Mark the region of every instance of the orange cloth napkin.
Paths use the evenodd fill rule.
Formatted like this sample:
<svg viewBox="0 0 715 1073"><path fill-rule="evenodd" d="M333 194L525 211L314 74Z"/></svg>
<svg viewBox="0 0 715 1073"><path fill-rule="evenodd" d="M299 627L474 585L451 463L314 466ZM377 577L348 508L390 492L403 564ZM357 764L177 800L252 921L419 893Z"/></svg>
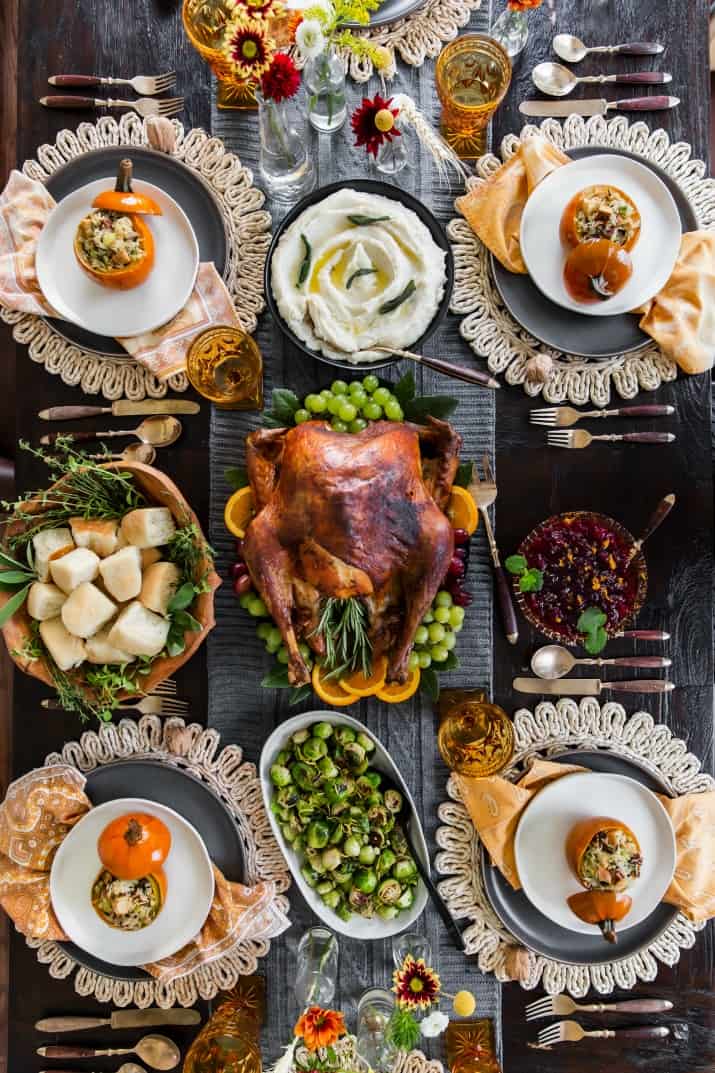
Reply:
<svg viewBox="0 0 715 1073"><path fill-rule="evenodd" d="M698 231L683 234L679 255L672 273L662 290L648 302L631 312L642 314L639 324L642 330L653 338L665 355L675 362L687 373L699 373L711 368L715 359L715 235L711 232ZM474 185L464 196L456 199L456 205L474 232L507 270L522 274L527 272L520 248L520 223L525 204L535 186L558 167L568 162L570 158L541 135L535 135L525 140L511 158L487 179Z"/></svg>
<svg viewBox="0 0 715 1073"><path fill-rule="evenodd" d="M0 811L0 903L21 933L36 939L63 941L67 938L54 914L50 901L49 878L52 861L58 847L71 828L91 809L92 805L84 790L86 780L76 768L61 764L30 772L10 785ZM214 865L215 888L213 902L207 920L194 940L170 957L143 967L162 983L186 975L200 966L212 962L246 939L257 942L275 937L287 929L291 923L276 902L275 883L261 881L251 887L228 881Z"/></svg>
<svg viewBox="0 0 715 1073"><path fill-rule="evenodd" d="M35 269L35 249L41 231L56 203L42 183L13 170L0 197L0 305L15 311L54 317L59 316L45 298L39 286ZM155 331L142 336L117 339L125 349L159 379L163 380L185 369L187 352L194 337L211 325L226 324L241 326L226 286L212 263L201 263L194 288L186 307L168 323Z"/></svg>
<svg viewBox="0 0 715 1073"><path fill-rule="evenodd" d="M556 763L537 759L516 784L498 776L475 778L456 776L462 798L474 825L492 861L515 890L521 889L514 853L514 836L524 808L543 787L565 775L586 770L577 766ZM677 907L690 919L696 921L705 920L715 915L715 790L672 798L656 794L670 816L676 836L677 859L674 877L662 900Z"/></svg>

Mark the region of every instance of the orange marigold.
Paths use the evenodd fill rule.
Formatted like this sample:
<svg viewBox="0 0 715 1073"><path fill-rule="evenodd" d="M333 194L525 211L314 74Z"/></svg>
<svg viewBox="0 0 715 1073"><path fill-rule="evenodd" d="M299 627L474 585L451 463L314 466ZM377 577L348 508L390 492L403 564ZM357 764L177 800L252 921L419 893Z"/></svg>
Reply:
<svg viewBox="0 0 715 1073"><path fill-rule="evenodd" d="M333 1010L325 1010L318 1006L311 1006L300 1018L296 1024L294 1030L295 1037L302 1038L306 1048L310 1051L315 1051L333 1044L343 1035L347 1033L343 1014Z"/></svg>
<svg viewBox="0 0 715 1073"><path fill-rule="evenodd" d="M507 7L512 10L526 10L536 8L541 6L542 0L508 0Z"/></svg>

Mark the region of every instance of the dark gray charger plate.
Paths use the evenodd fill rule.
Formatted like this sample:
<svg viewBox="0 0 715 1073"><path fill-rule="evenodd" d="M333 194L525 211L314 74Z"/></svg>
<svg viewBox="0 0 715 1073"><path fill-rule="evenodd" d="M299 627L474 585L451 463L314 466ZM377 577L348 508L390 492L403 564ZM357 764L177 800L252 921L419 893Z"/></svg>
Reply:
<svg viewBox="0 0 715 1073"><path fill-rule="evenodd" d="M597 965L632 956L652 942L671 924L678 914L678 908L662 903L641 923L619 932L616 946L607 943L599 936L590 936L563 928L538 911L522 891L514 891L498 870L491 865L482 849L482 872L486 893L495 912L510 933L528 948L558 962L579 965ZM634 779L653 791L668 795L666 785L634 762L612 752L571 750L550 759L567 764L577 764L595 771L624 775Z"/></svg>
<svg viewBox="0 0 715 1073"><path fill-rule="evenodd" d="M171 156L147 148L128 146L118 146L88 152L72 160L52 174L45 185L57 202L76 190L98 179L115 175L120 160L129 157L133 163L135 176L160 188L176 201L186 214L195 232L199 246L199 255L202 262L213 261L219 274L223 275L227 257L228 241L221 210L209 188L196 173ZM47 318L54 330L65 339L85 350L105 356L129 358L126 350L113 338L94 334L68 321Z"/></svg>
<svg viewBox="0 0 715 1073"><path fill-rule="evenodd" d="M204 841L210 858L230 881L246 882L243 844L235 822L224 803L206 784L184 771L155 759L119 761L98 767L88 775L85 791L94 806L120 798L135 797L157 802L173 809L194 826ZM75 961L98 974L122 980L138 980L148 978L148 974L141 968L112 965L92 956L76 945L70 942L61 944Z"/></svg>
<svg viewBox="0 0 715 1073"><path fill-rule="evenodd" d="M610 317L596 317L578 314L559 306L544 295L528 275L509 272L491 255L492 273L496 287L505 305L516 321L539 341L567 355L604 360L618 354L634 351L652 341L638 326L638 316L628 313ZM697 218L686 196L675 180L665 171L645 158L627 151L604 146L600 147L582 147L569 150L569 156L576 159L607 153L633 159L652 170L662 181L673 197L680 216L683 232L696 230L698 226Z"/></svg>
<svg viewBox="0 0 715 1073"><path fill-rule="evenodd" d="M427 0L385 0L376 11L372 12L370 18L370 27L376 27L402 19L412 14L424 5ZM357 23L348 23L347 25L362 29Z"/></svg>

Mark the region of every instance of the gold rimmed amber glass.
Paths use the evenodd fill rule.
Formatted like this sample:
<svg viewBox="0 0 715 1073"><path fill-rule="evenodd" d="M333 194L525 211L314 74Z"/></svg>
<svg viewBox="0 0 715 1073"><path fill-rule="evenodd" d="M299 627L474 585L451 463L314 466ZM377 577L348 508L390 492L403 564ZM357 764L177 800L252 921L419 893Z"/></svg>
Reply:
<svg viewBox="0 0 715 1073"><path fill-rule="evenodd" d="M261 410L263 405L263 369L261 352L252 337L240 329L230 326L220 326L207 329L195 338L189 349L187 357L187 377L197 392L221 409L246 410Z"/></svg>
<svg viewBox="0 0 715 1073"><path fill-rule="evenodd" d="M439 706L440 724L438 734L438 747L443 760L452 770L465 776L480 777L496 774L507 765L513 754L515 741L513 725L508 715L498 706L490 702L485 693L479 690L448 689L441 692Z"/></svg>
<svg viewBox="0 0 715 1073"><path fill-rule="evenodd" d="M492 38L478 34L469 34L457 38L446 46L439 55L436 67L436 85L442 108L441 127L443 136L461 158L470 158L482 155L486 150L486 127L510 86L512 68L508 55L501 45Z"/></svg>

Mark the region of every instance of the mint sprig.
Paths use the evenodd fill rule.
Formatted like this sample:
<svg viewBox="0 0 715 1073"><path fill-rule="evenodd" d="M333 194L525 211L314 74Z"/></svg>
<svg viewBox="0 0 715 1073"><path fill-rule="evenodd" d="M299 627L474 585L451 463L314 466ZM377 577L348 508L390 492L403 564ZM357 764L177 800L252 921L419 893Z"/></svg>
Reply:
<svg viewBox="0 0 715 1073"><path fill-rule="evenodd" d="M544 580L542 571L535 567L529 568L526 558L522 555L517 554L507 557L504 564L508 572L519 578L519 590L523 593L537 592L542 589Z"/></svg>
<svg viewBox="0 0 715 1073"><path fill-rule="evenodd" d="M583 646L590 655L596 655L602 651L607 642L607 634L604 627L607 620L606 614L596 607L588 607L582 612L577 622L577 630L584 636Z"/></svg>

